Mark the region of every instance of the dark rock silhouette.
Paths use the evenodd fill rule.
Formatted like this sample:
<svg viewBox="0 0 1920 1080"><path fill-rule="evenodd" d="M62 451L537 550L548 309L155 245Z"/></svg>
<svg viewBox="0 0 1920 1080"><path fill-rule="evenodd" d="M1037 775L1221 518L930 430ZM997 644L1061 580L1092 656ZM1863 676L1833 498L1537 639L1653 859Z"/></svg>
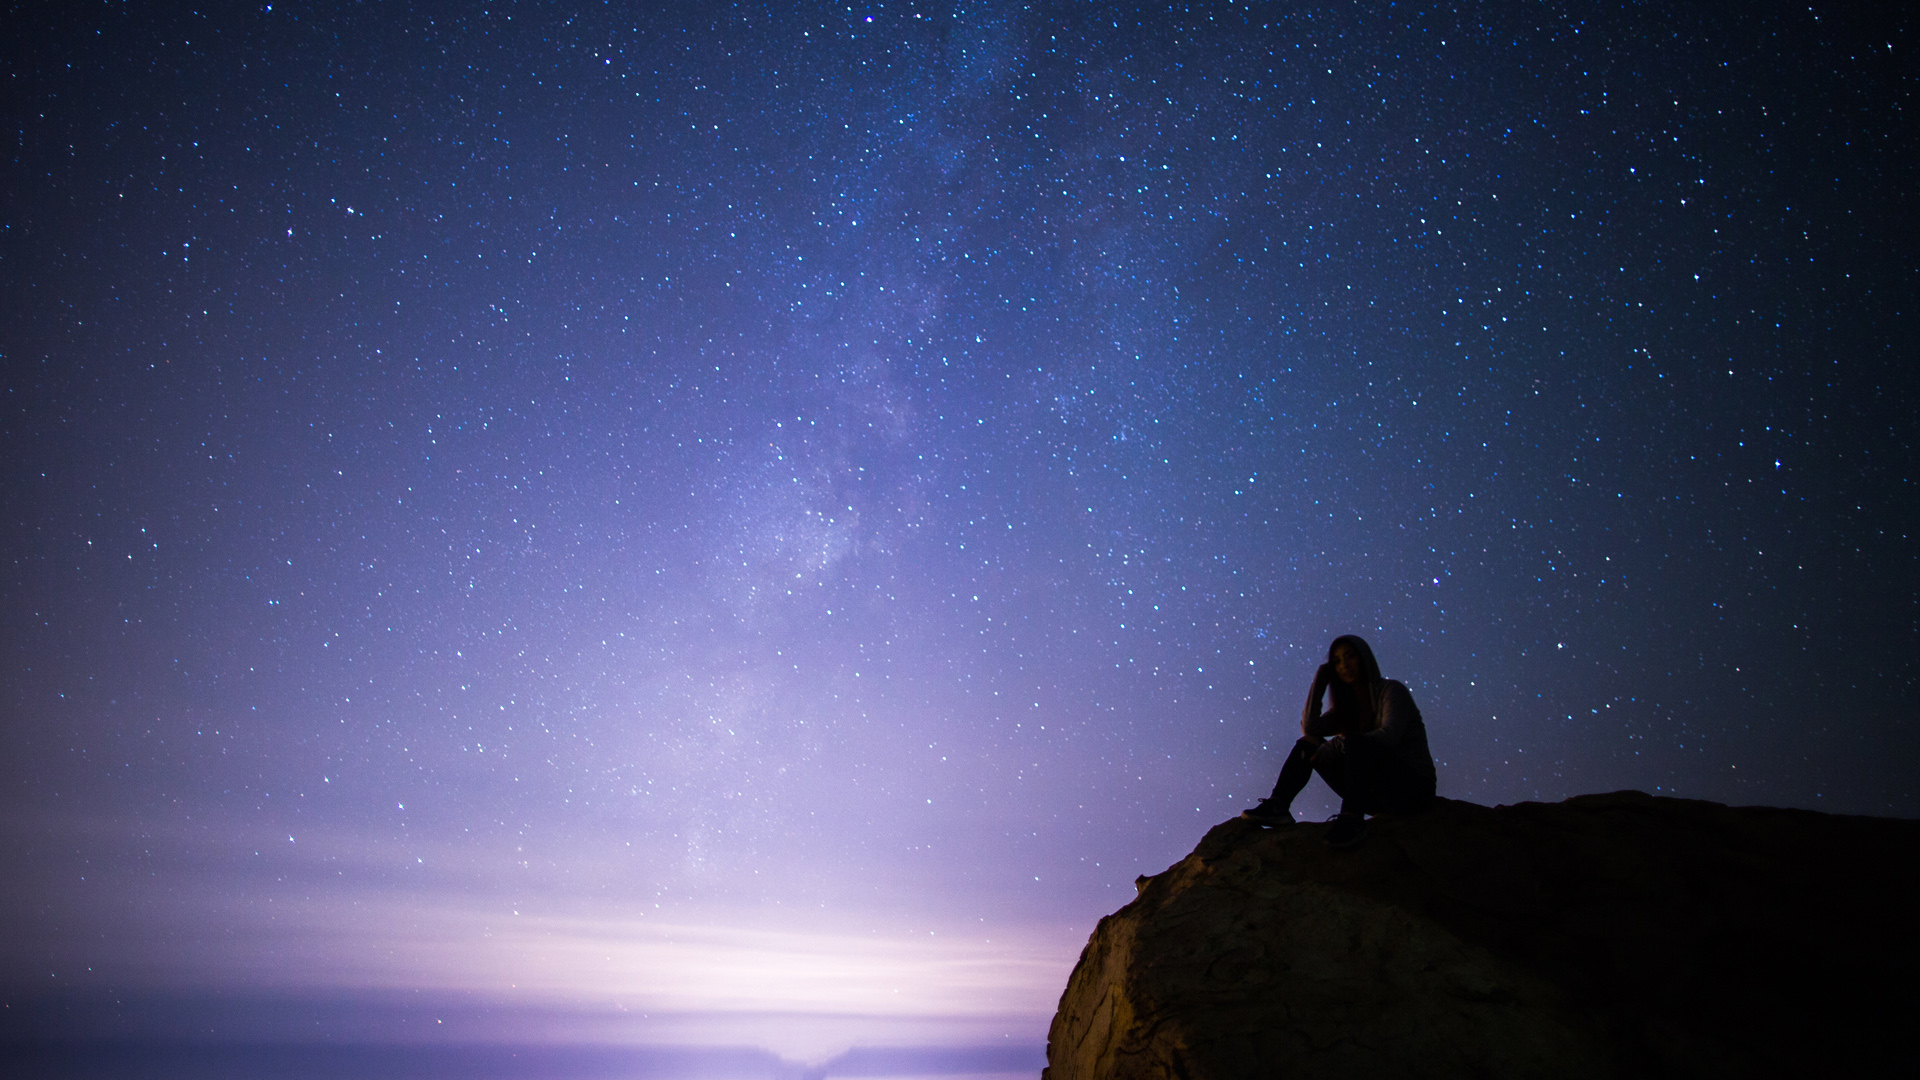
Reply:
<svg viewBox="0 0 1920 1080"><path fill-rule="evenodd" d="M1139 898L1100 922L1069 981L1050 1031L1046 1080L1235 1080L1247 1077L1750 1077L1801 1074L1920 1075L1913 1024L1920 1013L1920 822L1726 806L1626 792L1493 808L1444 799L1419 816L1378 818L1360 848L1336 852L1322 843L1323 825L1268 829L1237 819L1214 827L1189 857L1140 884Z"/></svg>

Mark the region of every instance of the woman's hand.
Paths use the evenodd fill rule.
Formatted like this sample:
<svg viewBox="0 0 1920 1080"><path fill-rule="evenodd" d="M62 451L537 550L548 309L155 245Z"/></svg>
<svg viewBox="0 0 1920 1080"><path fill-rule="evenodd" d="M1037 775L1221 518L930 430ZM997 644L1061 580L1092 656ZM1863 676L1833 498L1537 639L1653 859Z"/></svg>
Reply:
<svg viewBox="0 0 1920 1080"><path fill-rule="evenodd" d="M1322 742L1314 751L1311 759L1314 764L1321 765L1329 765L1343 753L1344 745L1344 736L1336 734Z"/></svg>

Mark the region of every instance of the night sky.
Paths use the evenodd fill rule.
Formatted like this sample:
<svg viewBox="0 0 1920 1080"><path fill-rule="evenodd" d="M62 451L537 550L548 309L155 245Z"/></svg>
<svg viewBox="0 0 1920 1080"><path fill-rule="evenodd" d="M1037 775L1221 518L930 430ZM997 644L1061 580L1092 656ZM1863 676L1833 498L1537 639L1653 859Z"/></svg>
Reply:
<svg viewBox="0 0 1920 1080"><path fill-rule="evenodd" d="M1825 6L1190 4L1136 10L1095 3L152 5L15 5L4 17L6 152L0 228L4 665L0 667L0 984L11 1002L141 995L151 1011L97 1021L132 1028L223 1001L222 1032L532 1040L754 1045L815 1058L858 1044L1036 1046L1093 922L1269 787L1330 638L1359 632L1424 711L1444 796L1491 804L1615 789L1908 818L1920 813L1915 433L1920 164L1912 24ZM1316 781L1295 809L1316 818L1335 806Z"/></svg>

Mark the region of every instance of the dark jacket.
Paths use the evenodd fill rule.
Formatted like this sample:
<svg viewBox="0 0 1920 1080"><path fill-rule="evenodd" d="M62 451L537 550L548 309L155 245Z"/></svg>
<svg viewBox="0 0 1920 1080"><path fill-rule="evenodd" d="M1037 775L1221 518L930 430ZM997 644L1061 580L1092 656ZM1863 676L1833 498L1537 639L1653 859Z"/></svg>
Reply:
<svg viewBox="0 0 1920 1080"><path fill-rule="evenodd" d="M1362 718L1341 717L1339 708L1316 716L1311 702L1305 727L1307 735L1324 738L1338 734L1366 739L1391 750L1422 782L1430 796L1438 785L1422 716L1406 687L1396 680L1386 679L1379 684L1378 703L1375 716Z"/></svg>

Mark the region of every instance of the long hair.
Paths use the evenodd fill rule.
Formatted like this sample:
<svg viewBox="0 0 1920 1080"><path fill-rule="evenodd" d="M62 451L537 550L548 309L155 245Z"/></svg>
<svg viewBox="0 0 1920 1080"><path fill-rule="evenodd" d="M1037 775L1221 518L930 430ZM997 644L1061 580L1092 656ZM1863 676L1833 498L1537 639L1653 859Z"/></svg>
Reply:
<svg viewBox="0 0 1920 1080"><path fill-rule="evenodd" d="M1378 722L1378 713L1383 695L1383 678L1371 648L1365 640L1355 635L1342 635L1334 639L1328 650L1328 662L1332 663L1334 651L1344 643L1354 649L1360 660L1362 677L1359 689L1364 691L1365 699L1354 704L1364 707L1364 723L1371 725ZM1335 693L1336 709L1341 696L1349 691L1335 678L1333 688Z"/></svg>

